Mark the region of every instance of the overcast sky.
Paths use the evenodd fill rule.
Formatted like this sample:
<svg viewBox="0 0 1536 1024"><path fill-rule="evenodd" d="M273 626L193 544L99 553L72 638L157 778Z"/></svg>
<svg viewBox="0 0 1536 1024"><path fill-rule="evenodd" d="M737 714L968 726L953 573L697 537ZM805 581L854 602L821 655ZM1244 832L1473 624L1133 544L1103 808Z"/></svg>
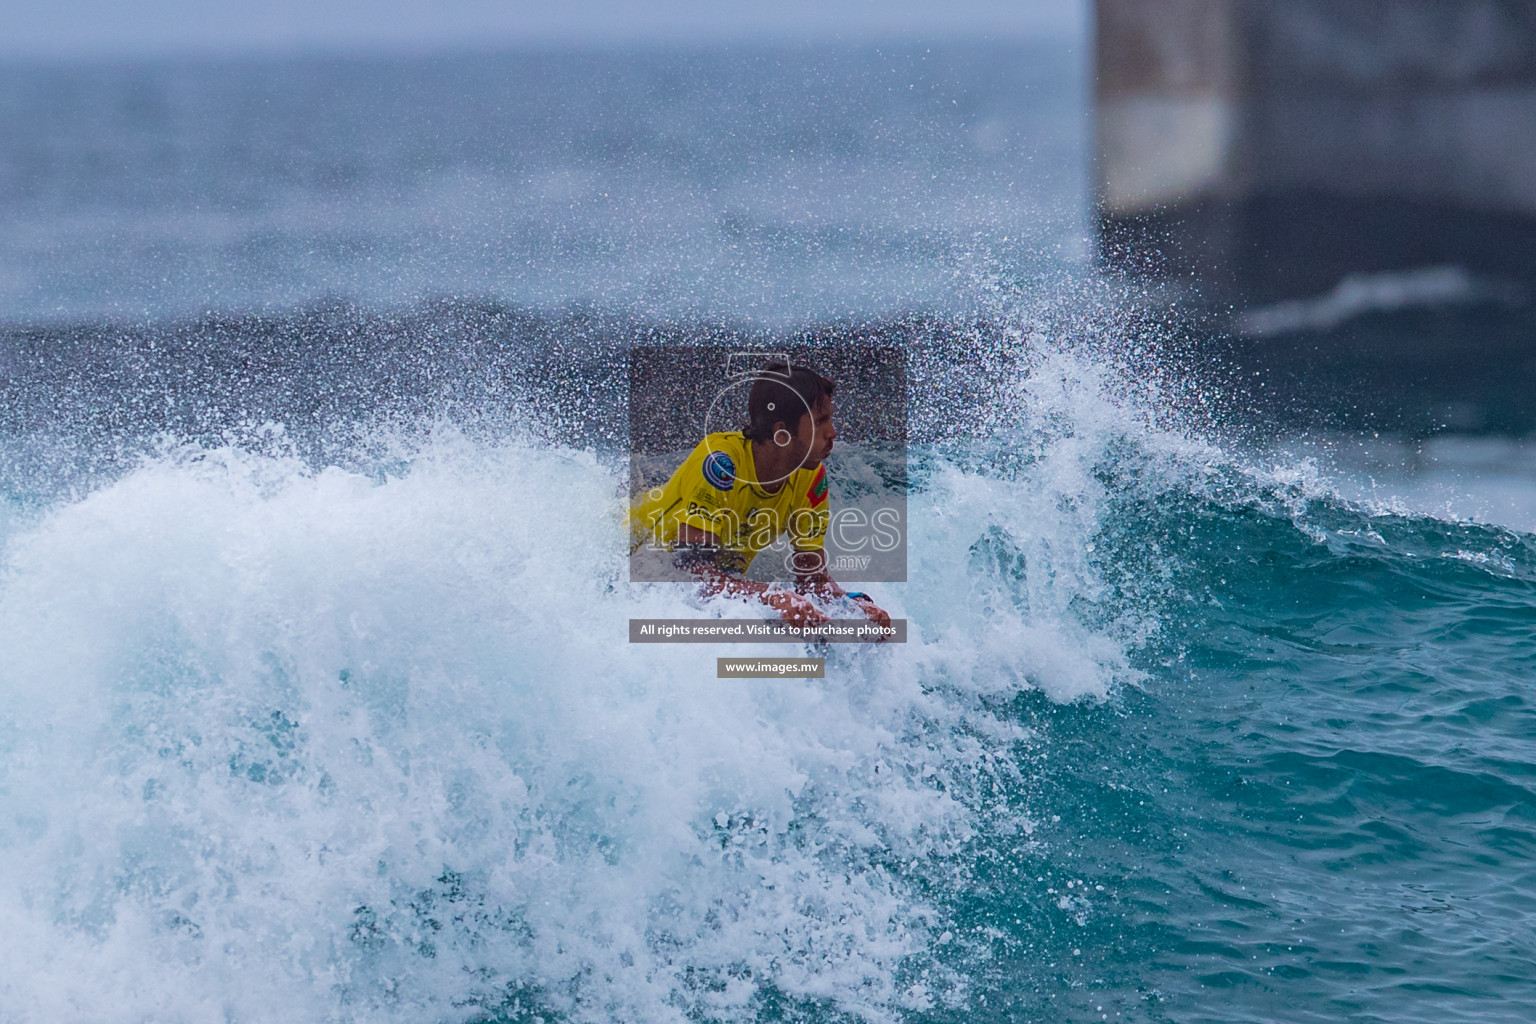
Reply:
<svg viewBox="0 0 1536 1024"><path fill-rule="evenodd" d="M756 38L864 41L888 38L1075 36L1084 30L1087 0L435 0L33 0L2 0L7 11L0 19L0 56L36 57L306 49L389 49L428 50L467 46L485 47L532 42L614 42L738 40Z"/></svg>

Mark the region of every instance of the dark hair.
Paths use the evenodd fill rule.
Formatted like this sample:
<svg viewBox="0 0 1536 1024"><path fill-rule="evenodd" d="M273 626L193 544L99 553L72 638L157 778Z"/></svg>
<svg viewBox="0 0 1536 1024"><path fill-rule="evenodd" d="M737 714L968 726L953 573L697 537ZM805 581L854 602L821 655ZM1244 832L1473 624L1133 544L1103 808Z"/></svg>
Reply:
<svg viewBox="0 0 1536 1024"><path fill-rule="evenodd" d="M793 429L799 424L801 418L824 398L832 396L836 389L835 382L806 367L779 362L766 364L759 372L751 390L748 403L749 425L742 431L749 440L766 443L773 437L775 423L783 422Z"/></svg>

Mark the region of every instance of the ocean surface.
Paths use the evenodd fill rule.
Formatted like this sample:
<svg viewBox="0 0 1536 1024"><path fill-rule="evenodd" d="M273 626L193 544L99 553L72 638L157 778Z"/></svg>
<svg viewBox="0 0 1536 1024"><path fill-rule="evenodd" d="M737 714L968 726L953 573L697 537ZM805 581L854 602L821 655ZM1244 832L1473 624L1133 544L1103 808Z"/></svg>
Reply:
<svg viewBox="0 0 1536 1024"><path fill-rule="evenodd" d="M1526 337L1527 300L1432 271L1253 316L1248 336L1181 298L1097 271L1089 234L1087 77L1079 49L1047 41L1002 45L554 52L427 58L264 58L0 68L0 1022L1059 1022L1528 1022L1536 1008L1536 460L1496 366L1452 389L1424 374L1424 338ZM627 619L741 615L741 606L675 585L629 583L621 524L628 483L625 353L637 341L757 349L775 342L908 346L908 581L865 587L911 630L907 645L830 648L825 680L717 680L712 659L762 648L627 644ZM1339 362L1346 343L1399 370L1378 394ZM830 461L833 506L860 463L852 442Z"/></svg>

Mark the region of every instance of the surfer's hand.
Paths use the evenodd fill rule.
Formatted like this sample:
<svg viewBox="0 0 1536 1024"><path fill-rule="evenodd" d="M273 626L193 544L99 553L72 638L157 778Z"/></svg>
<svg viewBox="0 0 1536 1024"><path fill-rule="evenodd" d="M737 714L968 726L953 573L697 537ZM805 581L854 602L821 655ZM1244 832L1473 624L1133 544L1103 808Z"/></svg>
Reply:
<svg viewBox="0 0 1536 1024"><path fill-rule="evenodd" d="M860 596L851 598L871 621L883 627L890 627L890 615L868 598Z"/></svg>
<svg viewBox="0 0 1536 1024"><path fill-rule="evenodd" d="M774 589L766 589L761 596L762 602L779 611L782 619L790 625L802 628L809 625L819 625L827 621L827 616L823 613L807 598L791 591Z"/></svg>

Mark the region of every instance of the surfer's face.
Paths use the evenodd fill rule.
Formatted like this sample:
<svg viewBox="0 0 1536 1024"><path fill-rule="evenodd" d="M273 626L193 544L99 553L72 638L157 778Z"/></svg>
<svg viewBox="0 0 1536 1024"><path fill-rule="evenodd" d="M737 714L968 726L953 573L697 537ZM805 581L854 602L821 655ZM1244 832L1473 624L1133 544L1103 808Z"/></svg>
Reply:
<svg viewBox="0 0 1536 1024"><path fill-rule="evenodd" d="M836 431L832 421L833 407L830 396L823 396L815 405L809 414L803 416L799 422L795 442L798 451L804 453L800 465L804 468L813 468L820 463L831 453L836 435Z"/></svg>

